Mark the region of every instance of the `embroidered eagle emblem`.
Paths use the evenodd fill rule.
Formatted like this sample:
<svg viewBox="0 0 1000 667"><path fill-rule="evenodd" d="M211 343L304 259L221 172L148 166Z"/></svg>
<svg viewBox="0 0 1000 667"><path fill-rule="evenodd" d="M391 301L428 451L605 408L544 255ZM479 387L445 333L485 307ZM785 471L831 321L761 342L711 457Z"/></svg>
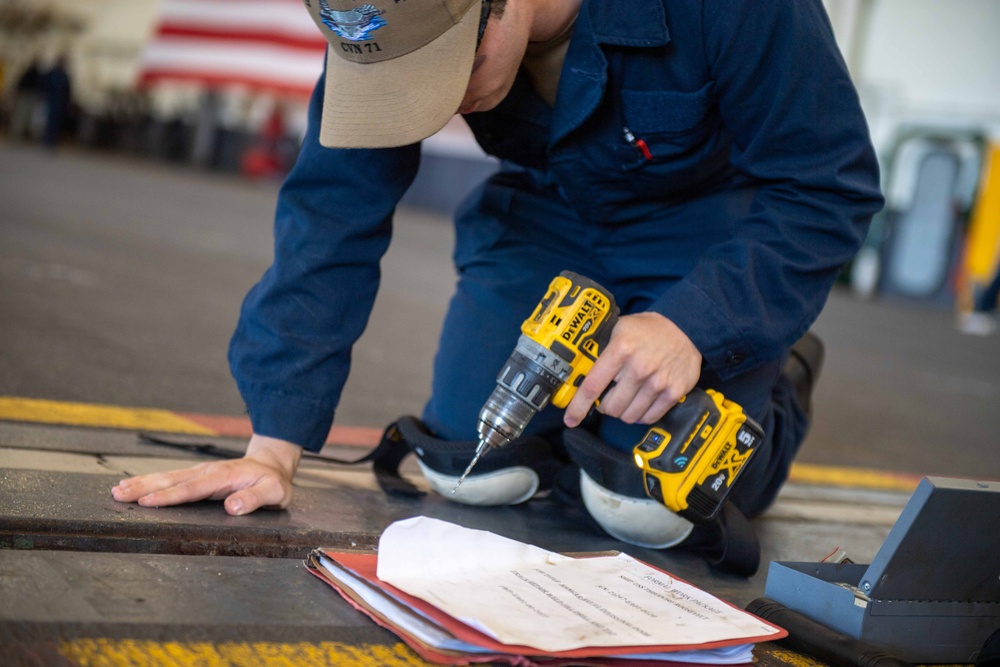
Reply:
<svg viewBox="0 0 1000 667"><path fill-rule="evenodd" d="M319 0L320 9L319 15L324 24L339 36L352 41L367 41L372 39L370 33L387 24L381 16L385 10L378 10L371 4L365 4L349 10L343 11L332 10L326 0Z"/></svg>

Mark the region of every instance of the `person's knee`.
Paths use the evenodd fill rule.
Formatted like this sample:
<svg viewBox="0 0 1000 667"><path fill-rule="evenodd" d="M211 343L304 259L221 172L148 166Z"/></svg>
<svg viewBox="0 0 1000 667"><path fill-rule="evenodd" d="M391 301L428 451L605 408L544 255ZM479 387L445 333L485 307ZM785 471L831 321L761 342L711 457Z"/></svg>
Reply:
<svg viewBox="0 0 1000 667"><path fill-rule="evenodd" d="M682 543L690 534L693 528L692 523L672 512L660 503L649 498L638 498L618 493L599 484L581 469L580 474L580 488L582 502L588 513L603 530L620 541L642 547L658 549L674 547Z"/></svg>
<svg viewBox="0 0 1000 667"><path fill-rule="evenodd" d="M641 475L630 455L606 445L600 438L582 429L572 429L563 434L567 453L580 468L579 496L589 514L604 532L623 542L648 548L677 548L700 553L714 568L748 577L757 571L760 559L760 546L753 529L739 509L727 501L718 516L711 521L696 525L671 511L659 502L646 497Z"/></svg>
<svg viewBox="0 0 1000 667"><path fill-rule="evenodd" d="M493 450L484 455L460 486L457 482L474 457L477 443L473 441L453 441L439 438L428 430L423 423L412 417L403 417L397 423L402 439L418 457L418 464L431 487L445 499L462 504L484 506L511 505L527 501L541 489L548 488L560 464L547 441L539 437L522 437L504 447Z"/></svg>
<svg viewBox="0 0 1000 667"><path fill-rule="evenodd" d="M586 510L603 531L623 542L649 548L670 548L683 542L690 534L693 528L692 524L645 494L641 474L630 454L607 445L602 439L583 428L569 429L564 433L563 440L567 453L580 470L580 498Z"/></svg>

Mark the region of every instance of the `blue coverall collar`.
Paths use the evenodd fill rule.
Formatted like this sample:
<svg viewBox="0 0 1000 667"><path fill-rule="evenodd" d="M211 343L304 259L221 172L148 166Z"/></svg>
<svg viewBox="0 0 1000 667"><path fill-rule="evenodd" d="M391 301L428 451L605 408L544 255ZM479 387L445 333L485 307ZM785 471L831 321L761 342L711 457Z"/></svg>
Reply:
<svg viewBox="0 0 1000 667"><path fill-rule="evenodd" d="M614 2L603 0L584 0L567 56L567 63L560 81L558 99L569 103L557 103L551 126L550 147L581 125L597 106L602 98L607 79L607 61L600 44L646 48L666 45L670 40L662 0L618 0Z"/></svg>

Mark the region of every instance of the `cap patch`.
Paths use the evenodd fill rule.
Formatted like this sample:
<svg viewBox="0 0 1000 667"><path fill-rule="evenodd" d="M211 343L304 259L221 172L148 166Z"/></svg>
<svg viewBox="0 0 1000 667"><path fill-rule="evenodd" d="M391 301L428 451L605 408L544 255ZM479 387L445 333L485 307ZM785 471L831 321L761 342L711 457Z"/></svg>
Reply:
<svg viewBox="0 0 1000 667"><path fill-rule="evenodd" d="M331 9L325 0L319 0L319 15L322 22L336 34L341 37L353 41L368 41L372 39L370 33L387 24L381 16L386 11L377 9L371 4L365 4L349 10L341 11Z"/></svg>

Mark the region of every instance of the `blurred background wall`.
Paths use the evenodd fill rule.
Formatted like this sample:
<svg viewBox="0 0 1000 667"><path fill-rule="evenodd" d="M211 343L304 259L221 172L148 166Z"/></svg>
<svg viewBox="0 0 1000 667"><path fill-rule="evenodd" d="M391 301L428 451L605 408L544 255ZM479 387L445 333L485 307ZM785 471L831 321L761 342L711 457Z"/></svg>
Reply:
<svg viewBox="0 0 1000 667"><path fill-rule="evenodd" d="M299 0L248 0L242 4L212 0L0 0L0 65L4 105L0 117L6 129L16 122L19 79L33 61L44 71L63 55L72 85L72 108L62 142L86 149L123 151L161 160L240 173L250 178L280 178L290 166L304 130L307 92L321 68L323 43ZM824 0L842 50L858 87L882 164L888 206L874 223L866 248L843 276L860 294L888 296L963 307L996 266L1000 236L1000 181L996 143L1000 137L1000 72L1000 0ZM464 124L457 120L426 143L425 164L407 202L437 210L449 210L460 196L495 165L478 150ZM40 99L24 139L38 138L45 129Z"/></svg>
<svg viewBox="0 0 1000 667"><path fill-rule="evenodd" d="M863 97L877 143L889 142L895 123L920 118L935 121L981 122L995 128L1000 122L1000 43L995 30L1000 23L1000 3L995 0L963 0L959 3L936 0L824 0L843 51ZM142 53L155 33L163 11L178 0L0 0L0 55L4 70L3 89L8 90L33 56L51 59L61 52L68 52L79 103L91 109L109 104L111 96L133 90L140 78ZM304 13L298 0L266 0L272 4L287 4L291 13ZM236 86L229 94L239 94Z"/></svg>

